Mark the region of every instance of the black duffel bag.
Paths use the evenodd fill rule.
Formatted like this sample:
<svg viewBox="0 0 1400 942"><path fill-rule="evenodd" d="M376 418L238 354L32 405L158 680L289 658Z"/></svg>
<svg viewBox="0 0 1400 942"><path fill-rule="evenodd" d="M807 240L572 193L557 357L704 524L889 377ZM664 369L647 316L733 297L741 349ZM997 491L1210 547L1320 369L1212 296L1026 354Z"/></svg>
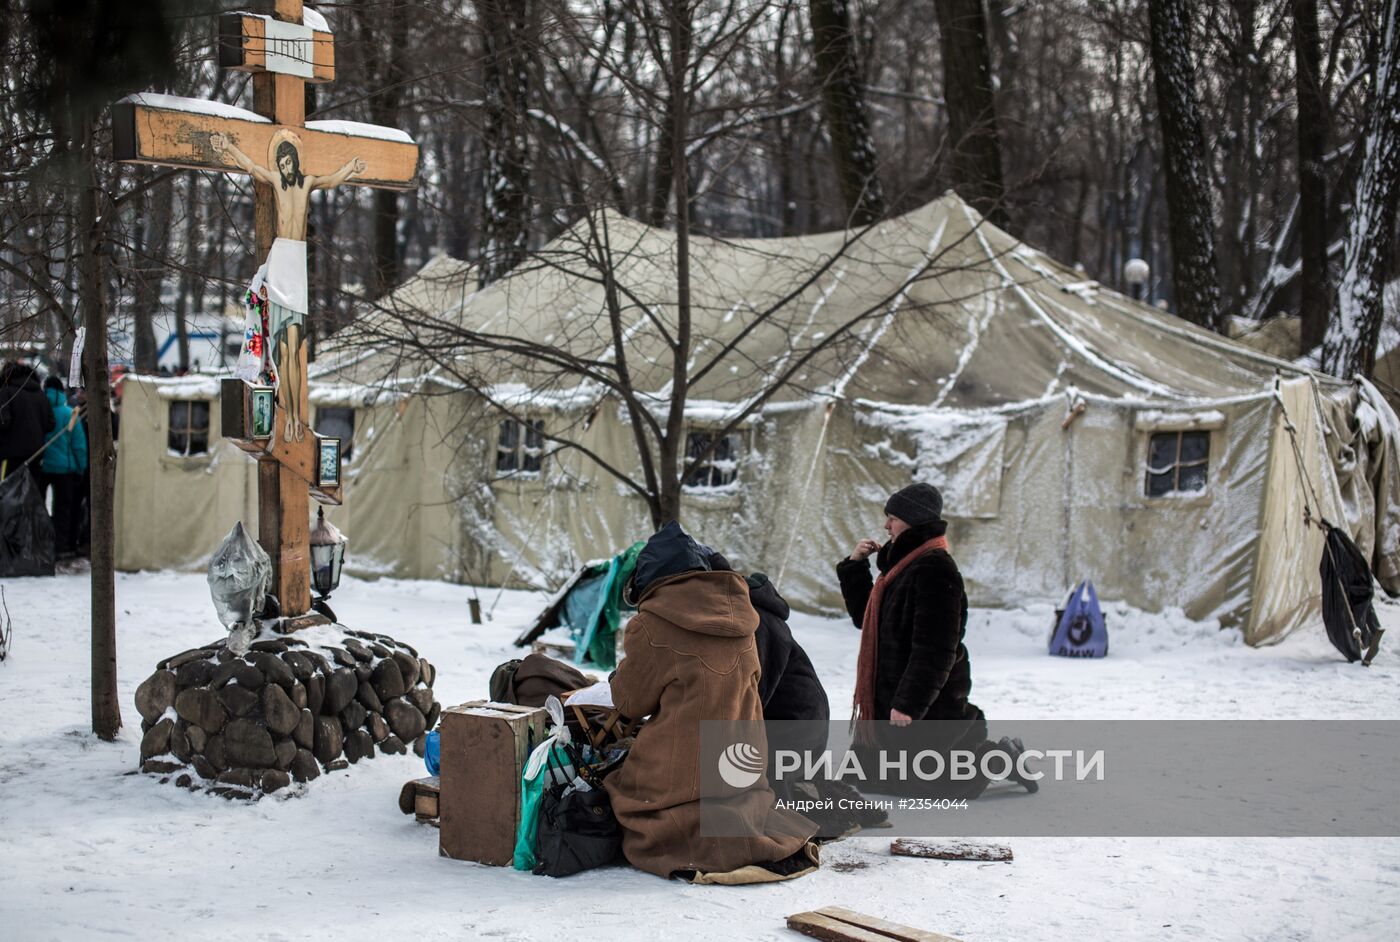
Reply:
<svg viewBox="0 0 1400 942"><path fill-rule="evenodd" d="M547 787L541 799L537 824L535 853L537 862L533 872L537 875L564 877L595 868L622 862L622 830L613 812L607 791L600 787L581 790L569 785Z"/></svg>

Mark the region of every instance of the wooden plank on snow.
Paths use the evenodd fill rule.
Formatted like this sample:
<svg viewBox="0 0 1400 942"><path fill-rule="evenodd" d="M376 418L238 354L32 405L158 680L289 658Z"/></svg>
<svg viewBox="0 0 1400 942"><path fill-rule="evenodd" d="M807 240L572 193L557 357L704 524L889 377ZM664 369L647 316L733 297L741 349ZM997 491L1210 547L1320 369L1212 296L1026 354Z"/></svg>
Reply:
<svg viewBox="0 0 1400 942"><path fill-rule="evenodd" d="M955 938L934 932L908 926L854 911L842 907L830 906L815 910L814 915L833 920L864 932L872 933L884 942L960 942Z"/></svg>
<svg viewBox="0 0 1400 942"><path fill-rule="evenodd" d="M805 912L787 916L787 924L789 928L810 937L828 942L891 942L890 937L864 929L816 912Z"/></svg>
<svg viewBox="0 0 1400 942"><path fill-rule="evenodd" d="M1013 852L1009 846L990 843L961 841L933 842L904 838L900 838L891 844L891 851L893 855L946 860L997 861L1009 862L1013 860Z"/></svg>

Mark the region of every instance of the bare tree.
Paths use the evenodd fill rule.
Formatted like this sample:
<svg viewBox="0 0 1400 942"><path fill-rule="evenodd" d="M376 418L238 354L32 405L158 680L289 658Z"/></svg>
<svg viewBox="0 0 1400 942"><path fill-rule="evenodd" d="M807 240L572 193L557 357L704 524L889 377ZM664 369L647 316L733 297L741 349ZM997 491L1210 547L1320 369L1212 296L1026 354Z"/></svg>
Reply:
<svg viewBox="0 0 1400 942"><path fill-rule="evenodd" d="M1187 320L1214 330L1223 330L1215 248L1212 192L1199 113L1190 41L1193 7L1189 0L1149 0L1152 59L1166 164L1167 198L1175 296L1179 313Z"/></svg>
<svg viewBox="0 0 1400 942"><path fill-rule="evenodd" d="M727 437L783 392L804 385L800 377L825 356L860 362L872 322L927 313L908 297L917 283L953 271L946 259L957 243L931 245L916 265L900 263L885 287L834 323L812 331L813 296L841 279L836 272L862 244L873 224L848 229L837 248L815 265L792 263L758 245L742 252L751 264L765 264L771 276L763 298L745 298L734 328L722 338L700 333L716 313L697 299L691 275L695 249L689 210L696 197L689 165L698 153L754 126L753 116L718 121L695 131L690 116L704 86L737 61L769 5L763 0L747 4L678 0L655 3L627 0L646 59L643 70L659 76L656 86L629 80L626 94L640 112L670 122L669 132L654 137L671 141L672 234L653 242L654 231L620 218L599 197L562 237L534 251L498 283L500 292L525 291L532 304L509 305L503 316L478 323L468 314L419 309L392 296L378 302L341 342L400 354L413 371L428 369L473 391L497 415L527 423L530 410L501 378L514 376L537 396L585 395L600 408L606 399L622 408L636 463L621 463L589 446L587 417L569 426L540 428L539 434L555 448L576 451L644 501L655 525L680 516L684 487ZM751 376L741 400L701 439L691 437L686 419L695 387L741 370ZM581 296L532 297L531 280L542 277L574 285ZM539 304L547 311L599 306L596 317L559 317L546 332L538 329ZM571 148L560 157L593 166L580 151ZM768 349L774 336L788 338L776 356ZM604 198L611 187L599 178L595 193ZM640 333L647 334L648 347L638 350ZM611 70L618 61L598 53Z"/></svg>
<svg viewBox="0 0 1400 942"><path fill-rule="evenodd" d="M832 154L847 213L852 223L863 226L880 218L885 214L885 201L879 178L875 143L869 126L862 89L855 37L846 0L809 0L814 65L823 96L825 121L832 138Z"/></svg>
<svg viewBox="0 0 1400 942"><path fill-rule="evenodd" d="M483 286L516 266L525 256L529 241L531 156L529 136L525 128L529 106L529 56L534 43L530 35L533 3L528 0L474 0L484 42L484 94L486 162L483 171L483 241L480 277Z"/></svg>
<svg viewBox="0 0 1400 942"><path fill-rule="evenodd" d="M164 174L159 184L149 183L159 171L143 168L136 173L137 196L134 201L135 224L125 253L130 297L129 309L133 320L133 365L137 373L157 373L159 355L153 321L161 306L161 286L169 272L167 266L170 250L174 191L168 174Z"/></svg>
<svg viewBox="0 0 1400 942"><path fill-rule="evenodd" d="M100 4L91 2L65 6L31 5L24 11L28 44L27 73L34 112L33 132L50 146L14 181L25 188L10 211L19 214L19 224L39 225L50 211L69 213L70 253L76 260L75 292L87 338L84 366L90 448L91 562L91 653L92 727L99 738L114 740L122 724L117 690L113 504L114 457L107 343L108 322L106 261L112 250L110 231L121 208L108 192L98 130L102 107L115 94L163 79L173 67L174 45L169 23L174 4L151 3L115 19L101 15ZM52 304L62 305L55 291L35 276L28 285ZM64 203L54 207L46 194L57 193ZM44 258L41 269L47 273L53 259Z"/></svg>
<svg viewBox="0 0 1400 942"><path fill-rule="evenodd" d="M1362 140L1364 160L1351 210L1336 317L1329 325L1323 342L1322 368L1337 376L1371 375L1383 310L1384 278L1392 247L1400 188L1400 0L1385 0L1380 26L1368 125Z"/></svg>
<svg viewBox="0 0 1400 942"><path fill-rule="evenodd" d="M764 264L772 277L762 299L746 298L734 305L741 313L735 327L701 345L697 327L713 323L714 308L707 303L702 321L692 307L677 304L676 260L686 252L677 234L655 244L607 210L595 210L563 236L535 252L498 284L501 291L520 292L545 308L508 304L502 315L474 318L472 310L426 310L392 296L381 301L342 336L340 343L400 357L400 370L433 374L472 393L486 408L486 425L503 416L526 426L539 402L571 398L591 403L575 422L537 429L552 451L573 450L645 502L654 525L681 518L684 486L715 457L715 449L786 391L809 391L814 364L848 370L863 361L875 327L894 318L937 317L936 310L910 298L919 284L963 270L948 260L959 252L961 239L930 246L915 264L887 263L891 277L858 305L811 328L821 295L843 279L839 269L848 264L872 265L868 254L853 262L872 227L849 230L839 247L815 264L794 263L757 246L741 250L739 264ZM742 373L742 391L700 439L691 435L688 420L693 388ZM617 403L635 447L626 461L595 451L586 433L604 403ZM557 296L540 297L532 284L546 274L553 285L562 278L569 287ZM602 313L598 318L548 316L601 301ZM459 294L464 274L454 273L429 294ZM939 302L954 306L972 295ZM549 329L539 330L542 311ZM774 336L787 339L774 350Z"/></svg>
<svg viewBox="0 0 1400 942"><path fill-rule="evenodd" d="M811 233L856 220L842 179L877 179L886 216L918 207L953 185L972 198L953 162L955 148L992 87L1004 204L1016 207L1016 233L1121 290L1123 261L1139 255L1152 263L1148 299L1188 296L1174 271L1171 233L1183 215L1166 124L1154 87L1150 9L1133 0L974 3L991 70L953 65L957 55L930 41L930 19L962 8L896 0L707 0L690 4L696 26L684 151L689 229L735 237ZM314 209L312 286L318 334L349 322L355 306L446 251L493 278L603 203L661 227L675 227L675 119L645 13L668 16L666 4L621 0L402 4L386 2L328 7L337 38L338 81L316 91L315 115L411 127L423 148L420 187L411 196L334 194ZM1217 277L1229 308L1260 319L1315 306L1318 242L1340 273L1349 205L1361 175L1379 0L1333 0L1316 4L1317 77L1326 123L1321 165L1326 223L1302 222L1317 182L1298 136L1315 130L1299 80L1295 0L1233 0L1185 7L1204 148L1203 198L1183 200L1204 220L1207 200L1221 207L1213 225ZM170 226L138 230L142 197L103 219L111 250L103 265L117 334L140 337L139 352L118 341L113 357L149 366L151 346L173 319L183 364L196 367L187 339L189 325L242 292L248 274L250 187L191 174L175 188ZM77 203L62 185L43 194L3 182L43 159L50 144L11 109L1 109L0 281L10 292L0 321L52 363L67 355L78 313ZM840 166L867 149L842 143L826 97L836 89L814 43L823 10L844 10L851 54L836 57L862 105L868 152L881 160L855 176ZM213 17L180 20L206 39L185 49L174 92L247 106L247 83L218 80L211 44ZM25 12L12 6L5 91L9 101L28 101L35 70ZM723 20L731 27L717 59L704 49L705 38ZM143 199L156 209L171 192L158 182ZM99 178L112 178L98 135ZM944 29L944 43L970 32Z"/></svg>
<svg viewBox="0 0 1400 942"><path fill-rule="evenodd" d="M934 6L938 17L943 58L944 99L947 104L950 171L953 185L964 198L997 225L1005 226L1007 222L1002 175L1001 147L992 78L986 19L982 0L936 0Z"/></svg>
<svg viewBox="0 0 1400 942"><path fill-rule="evenodd" d="M1321 54L1319 38L1317 0L1291 0L1296 74L1299 218L1301 277L1301 295L1299 309L1301 317L1301 354L1305 354L1323 342L1332 307L1327 252L1329 233L1327 206L1327 183L1324 164L1328 129L1327 112L1321 85Z"/></svg>
<svg viewBox="0 0 1400 942"><path fill-rule="evenodd" d="M366 4L355 9L368 74L364 78L375 92L368 97L371 122L382 126L399 127L403 100L407 90L409 35L413 12L411 5L391 1L383 4ZM399 230L400 219L400 194L394 189L375 189L373 193L373 245L374 271L370 290L377 297L392 289L402 279ZM387 43L378 39L380 35L387 36Z"/></svg>

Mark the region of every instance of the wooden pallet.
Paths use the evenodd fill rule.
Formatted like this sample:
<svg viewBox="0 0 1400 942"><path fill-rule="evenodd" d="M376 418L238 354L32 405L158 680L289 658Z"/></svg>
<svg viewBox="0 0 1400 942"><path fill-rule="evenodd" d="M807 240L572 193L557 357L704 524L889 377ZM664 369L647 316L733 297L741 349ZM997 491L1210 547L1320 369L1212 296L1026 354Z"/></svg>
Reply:
<svg viewBox="0 0 1400 942"><path fill-rule="evenodd" d="M902 838L891 843L891 853L895 855L945 860L960 860L1009 862L1014 859L1010 846L988 843L960 841L934 842Z"/></svg>
<svg viewBox="0 0 1400 942"><path fill-rule="evenodd" d="M788 927L807 936L828 942L960 942L952 937L895 923L839 907L832 906L792 915L787 918Z"/></svg>

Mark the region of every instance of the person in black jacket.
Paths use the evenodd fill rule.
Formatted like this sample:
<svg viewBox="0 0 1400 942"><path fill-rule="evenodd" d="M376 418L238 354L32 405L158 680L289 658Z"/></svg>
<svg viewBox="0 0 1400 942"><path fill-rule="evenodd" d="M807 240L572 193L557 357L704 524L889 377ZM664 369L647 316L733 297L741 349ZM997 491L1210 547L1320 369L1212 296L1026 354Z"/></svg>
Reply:
<svg viewBox="0 0 1400 942"><path fill-rule="evenodd" d="M964 641L968 608L963 579L948 549L941 493L932 485L917 482L891 495L885 506L885 528L891 539L882 546L871 539L861 539L850 555L836 566L844 602L853 622L864 633L857 673L855 718L902 728L917 720L953 721L941 729L949 732L948 747L981 750L994 746L988 742L985 714L969 700L972 687L970 660ZM975 797L988 783L984 780L970 784L965 797ZM881 582L872 579L868 559L874 555ZM1018 753L1019 743L1005 739L996 745ZM1035 782L1021 782L1034 791Z"/></svg>
<svg viewBox="0 0 1400 942"><path fill-rule="evenodd" d="M765 720L807 720L829 722L830 710L827 695L806 652L796 640L787 622L791 609L766 574L755 572L746 577L751 602L761 618L755 637L762 673L758 684Z"/></svg>
<svg viewBox="0 0 1400 942"><path fill-rule="evenodd" d="M778 722L768 728L770 783L776 795L783 800L829 799L831 808L817 806L803 813L818 825L818 839L833 839L884 822L888 816L882 811L859 804L860 794L848 784L822 779L812 781L790 774L780 779L774 776L776 750L783 749L818 757L827 749L830 717L829 699L810 658L795 637L787 622L792 610L766 574L757 571L745 577L751 602L761 619L754 637L760 663L759 691L765 723ZM722 554L712 551L708 558L712 570L732 570L732 566Z"/></svg>
<svg viewBox="0 0 1400 942"><path fill-rule="evenodd" d="M963 639L967 617L967 602L961 575L948 550L946 540L947 523L941 518L942 498L936 488L927 484L913 484L894 494L887 503L885 528L892 538L882 546L870 539L861 540L849 556L838 564L837 572L845 605L857 628L862 627L874 585L868 560L874 554L878 572L885 574L904 564L883 589L878 616L878 644L874 669L873 712L860 718L903 725L917 719L962 719L977 709L967 701L971 691L970 663Z"/></svg>
<svg viewBox="0 0 1400 942"><path fill-rule="evenodd" d="M745 577L751 603L759 615L759 625L755 633L755 643L760 664L759 693L765 721L778 720L786 721L811 720L824 723L829 721L830 710L828 698L809 657L795 639L786 621L792 610L765 573L756 572ZM733 567L722 553L703 547L711 571L733 571Z"/></svg>
<svg viewBox="0 0 1400 942"><path fill-rule="evenodd" d="M49 434L56 426L53 410L41 387L38 375L31 367L18 362L8 362L0 371L0 472L0 480L12 473L41 449ZM42 493L42 474L40 460L34 460L27 466L36 487Z"/></svg>

